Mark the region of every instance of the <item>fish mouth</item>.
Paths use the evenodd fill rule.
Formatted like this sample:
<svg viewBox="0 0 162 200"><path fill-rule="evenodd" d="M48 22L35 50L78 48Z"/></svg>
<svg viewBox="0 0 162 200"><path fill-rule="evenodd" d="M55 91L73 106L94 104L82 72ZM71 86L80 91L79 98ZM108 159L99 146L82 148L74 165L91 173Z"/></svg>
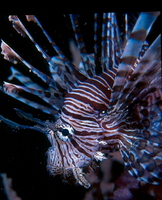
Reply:
<svg viewBox="0 0 162 200"><path fill-rule="evenodd" d="M83 172L82 168L80 168L76 167L72 169L73 173L74 176L77 182L78 183L82 186L86 187L84 188L89 188L91 185L88 181L85 176L85 173Z"/></svg>
<svg viewBox="0 0 162 200"><path fill-rule="evenodd" d="M88 189L91 185L86 178L82 168L77 167L67 168L65 169L52 166L48 165L47 168L50 173L50 174L55 176L56 175L63 174L66 180L67 178L67 181L69 176L73 176L75 179L76 184L80 184L79 185L84 187Z"/></svg>
<svg viewBox="0 0 162 200"><path fill-rule="evenodd" d="M56 175L60 175L62 174L65 180L65 181L69 182L68 180L72 178L75 183L80 185L86 188L89 188L91 185L88 181L85 176L85 173L83 172L83 168L78 166L63 166L61 161L61 157L57 157L56 153L55 148L50 147L48 151L47 169L51 175L55 176ZM57 163L56 165L55 160L57 158Z"/></svg>

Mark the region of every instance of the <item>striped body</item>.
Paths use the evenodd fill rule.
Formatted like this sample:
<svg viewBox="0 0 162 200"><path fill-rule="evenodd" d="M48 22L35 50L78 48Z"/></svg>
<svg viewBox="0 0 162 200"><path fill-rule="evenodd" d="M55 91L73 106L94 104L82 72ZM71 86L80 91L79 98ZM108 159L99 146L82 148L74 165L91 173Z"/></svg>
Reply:
<svg viewBox="0 0 162 200"><path fill-rule="evenodd" d="M13 26L21 35L26 36L30 39L48 64L50 76L46 75L26 61L3 41L1 47L4 58L16 64L20 61L30 70L40 78L48 87L45 89L12 67L12 75L10 79L14 77L18 79L23 85L17 85L5 82L3 88L4 92L24 103L51 115L54 115L57 120L52 122L48 120L44 122L23 111L16 109L17 113L21 116L36 123L34 127L21 125L0 116L1 120L15 128L23 128L34 129L42 132L46 134L51 144L48 153L47 167L52 175L63 174L64 179L70 179L71 175L74 175L75 182L87 188L91 186L85 177L85 173L93 169L97 161L102 161L107 158L103 152L105 144L109 149L114 145L118 148L128 171L139 180L156 184L162 177L161 165L162 147L162 95L160 67L161 63L160 54L161 56L160 35L149 47L146 38L154 22L159 14L159 12L151 12L147 13L141 13L130 35L128 29L128 16L125 14L125 42L121 42L120 34L115 13L103 13L102 24L100 24L101 18L100 14L94 14L94 53L88 54L84 43L79 24L78 16L74 14L70 15L75 38L77 43L77 48L72 42L71 49L73 60L72 62L67 58L56 44L49 36L35 16L27 16L27 21L32 21L38 25L47 39L59 56L51 57L36 42L32 36L21 22L17 16L10 16ZM29 93L38 97L49 105L49 107L33 101L21 95L21 92Z"/></svg>

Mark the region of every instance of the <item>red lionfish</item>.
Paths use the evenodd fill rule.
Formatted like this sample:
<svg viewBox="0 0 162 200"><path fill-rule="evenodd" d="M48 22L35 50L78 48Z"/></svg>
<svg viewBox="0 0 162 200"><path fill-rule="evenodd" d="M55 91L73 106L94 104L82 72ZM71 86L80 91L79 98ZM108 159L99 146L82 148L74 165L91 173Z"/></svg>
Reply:
<svg viewBox="0 0 162 200"><path fill-rule="evenodd" d="M74 60L70 61L64 54L44 29L38 19L33 15L26 16L27 20L36 23L59 56L51 58L35 40L18 17L18 16L10 16L9 19L13 23L13 27L23 36L29 37L48 64L50 76L43 73L25 60L6 43L2 40L1 47L4 58L16 64L20 60L29 70L40 78L48 87L45 89L31 79L12 67L11 69L14 77L18 79L23 85L17 85L5 82L3 86L3 91L14 98L45 113L55 116L56 120L52 121L43 121L21 110L16 109L17 114L37 124L33 126L22 125L0 116L0 120L15 128L32 129L45 133L52 145L48 150L47 168L52 175L62 174L65 179L72 177L79 184L86 188L90 188L90 184L84 175L94 168L100 162L107 158L104 149L106 145L111 149L115 146L119 149L126 167L130 174L135 177L140 181L156 184L162 179L161 163L162 159L162 97L161 78L160 74L161 68L161 62L160 35L155 39L150 46L146 43L146 38L153 24L160 12L142 12L139 16L130 34L128 34L128 23L126 22L125 28L127 37L125 44L122 41L115 13L104 13L102 19L102 24L97 13L94 14L94 53L88 55L83 39L79 22L79 15L71 13L70 18L77 45L75 52L76 55ZM33 101L21 95L23 92L37 96L47 103L49 107ZM102 31L99 36L99 29Z"/></svg>

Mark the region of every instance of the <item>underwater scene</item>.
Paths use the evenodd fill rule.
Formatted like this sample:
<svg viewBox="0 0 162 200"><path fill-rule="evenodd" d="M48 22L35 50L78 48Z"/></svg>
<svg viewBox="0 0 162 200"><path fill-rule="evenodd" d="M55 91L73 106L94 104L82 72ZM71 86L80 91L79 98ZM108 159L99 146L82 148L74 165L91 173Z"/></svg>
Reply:
<svg viewBox="0 0 162 200"><path fill-rule="evenodd" d="M90 12L72 14L64 13L29 15L0 15L0 37L1 41L0 58L0 152L0 199L5 200L53 199L102 200L162 200L162 104L161 42L160 28L161 16L159 11L152 12L132 12L127 13L119 12L96 13Z"/></svg>

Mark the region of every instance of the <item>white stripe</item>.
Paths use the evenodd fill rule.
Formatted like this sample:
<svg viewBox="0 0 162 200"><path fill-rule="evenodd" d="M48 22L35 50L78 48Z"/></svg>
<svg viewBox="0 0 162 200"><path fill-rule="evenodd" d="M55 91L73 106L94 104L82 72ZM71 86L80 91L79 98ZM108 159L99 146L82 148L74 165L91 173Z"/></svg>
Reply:
<svg viewBox="0 0 162 200"><path fill-rule="evenodd" d="M101 76L97 76L93 78L97 78L95 79L100 81L100 78L104 83L105 87L108 86L106 87L110 88L110 86L106 80L102 77ZM106 75L108 75L110 77L107 73Z"/></svg>
<svg viewBox="0 0 162 200"><path fill-rule="evenodd" d="M81 88L85 89L83 88L91 90L93 93L97 93L95 94L97 95L104 99L108 100L108 99L104 93L103 94L102 90L95 88L95 91L93 88L89 87L84 84L85 85L80 85L79 88L80 90L80 88L83 89ZM91 84L91 86L92 86L92 85ZM87 90L87 92L88 92L88 91Z"/></svg>
<svg viewBox="0 0 162 200"><path fill-rule="evenodd" d="M66 97L64 103L64 107L62 108L67 107L65 106L69 104L68 103L76 105L80 110L86 110L88 112L92 112L93 108L88 104L78 100L70 97ZM96 112L94 111L93 111L94 113Z"/></svg>
<svg viewBox="0 0 162 200"><path fill-rule="evenodd" d="M97 82L105 87L105 85L99 80L94 77L95 78L91 77L93 78L89 78L88 80L93 80ZM86 80L85 83L87 83Z"/></svg>
<svg viewBox="0 0 162 200"><path fill-rule="evenodd" d="M101 99L85 91L80 89L81 90L77 89L74 89L71 93L79 96L87 98L89 101L92 101L98 104L102 104L106 105L107 108L108 106L108 104ZM87 94L84 94L85 93Z"/></svg>
<svg viewBox="0 0 162 200"><path fill-rule="evenodd" d="M93 114L89 114L88 111L87 113L85 109L85 111L78 109L71 105L67 105L63 108L65 109L69 112L73 114L81 115L82 117L86 117L87 119L87 117L95 119L94 114L93 112Z"/></svg>
<svg viewBox="0 0 162 200"><path fill-rule="evenodd" d="M87 91L83 90L85 89L79 88L75 88L77 89L73 89L71 93L70 91L71 94L76 94L80 96L86 97L88 100L90 96L91 99L91 97L97 100L102 101L99 97L97 97L91 93ZM85 93L87 94L84 94Z"/></svg>
<svg viewBox="0 0 162 200"><path fill-rule="evenodd" d="M96 147L94 146L88 146L88 145L83 143L83 142L80 141L76 138L75 140L79 146L86 151L86 153L90 154L91 155L95 153L96 149ZM91 141L91 143L92 143L92 142ZM79 144L80 144L81 145L79 145Z"/></svg>
<svg viewBox="0 0 162 200"><path fill-rule="evenodd" d="M82 120L78 120L77 118L77 120L73 118L68 116L69 115L65 115L63 112L61 116L62 118L62 119L71 125L76 131L83 132L83 131L90 132L94 132L94 126L95 128L95 132L98 133L96 132L101 132L101 128L97 122L95 125L95 121L93 125L91 124L92 125L87 125L86 123L86 126L80 123L82 123Z"/></svg>

